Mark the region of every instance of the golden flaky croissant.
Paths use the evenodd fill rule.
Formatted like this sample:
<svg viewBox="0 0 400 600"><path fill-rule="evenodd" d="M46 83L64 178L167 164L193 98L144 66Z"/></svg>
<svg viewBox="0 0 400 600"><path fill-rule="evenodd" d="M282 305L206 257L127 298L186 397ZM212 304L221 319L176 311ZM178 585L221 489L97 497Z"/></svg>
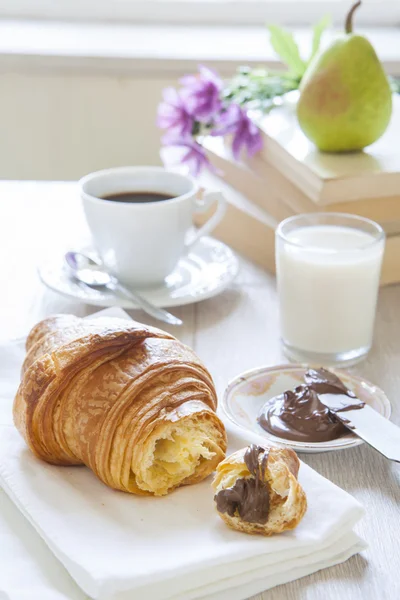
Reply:
<svg viewBox="0 0 400 600"><path fill-rule="evenodd" d="M214 498L219 516L233 529L253 534L271 535L295 528L304 516L307 506L305 493L297 480L299 461L294 451L289 449L268 448L252 445L236 452L219 464L213 484L215 492Z"/></svg>
<svg viewBox="0 0 400 600"><path fill-rule="evenodd" d="M224 457L226 448L226 434L223 425L215 413L217 398L210 374L192 350L166 332L128 320L113 318L80 319L71 315L59 315L46 319L35 326L30 333L26 343L27 354L22 370L22 380L14 402L14 422L31 449L39 458L56 465L86 465L108 486L131 493L164 495L177 486L199 482L210 474Z"/></svg>

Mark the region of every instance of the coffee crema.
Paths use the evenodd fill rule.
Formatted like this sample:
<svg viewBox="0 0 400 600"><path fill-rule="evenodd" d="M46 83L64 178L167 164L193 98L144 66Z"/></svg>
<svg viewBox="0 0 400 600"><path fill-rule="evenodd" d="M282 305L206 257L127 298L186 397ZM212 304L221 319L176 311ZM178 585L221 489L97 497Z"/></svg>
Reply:
<svg viewBox="0 0 400 600"><path fill-rule="evenodd" d="M146 191L128 191L124 192L119 192L105 195L101 197L102 199L114 202L131 203L149 203L160 202L168 200L171 200L174 196L158 192Z"/></svg>

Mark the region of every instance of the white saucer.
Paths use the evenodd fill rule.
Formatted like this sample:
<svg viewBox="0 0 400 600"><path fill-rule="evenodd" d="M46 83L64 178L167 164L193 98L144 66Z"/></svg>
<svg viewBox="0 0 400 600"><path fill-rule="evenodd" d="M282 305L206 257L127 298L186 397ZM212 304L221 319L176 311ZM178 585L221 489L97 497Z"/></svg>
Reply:
<svg viewBox="0 0 400 600"><path fill-rule="evenodd" d="M181 259L176 269L166 279L164 285L139 290L141 295L158 307L171 307L189 304L212 297L220 293L230 284L237 274L238 270L238 260L230 248L218 240L203 236L189 254ZM51 289L65 296L88 304L106 307L116 306L129 309L136 308L134 302L122 296L118 296L106 289L94 289L71 279L64 264L64 253L49 257L39 268L39 275L43 283ZM93 252L93 249L85 247L84 252Z"/></svg>
<svg viewBox="0 0 400 600"><path fill-rule="evenodd" d="M308 367L304 365L282 365L271 367L263 367L245 372L230 382L224 394L222 405L227 416L235 425L264 437L271 444L276 444L282 447L292 448L298 452L311 453L324 452L354 447L365 442L353 434L349 434L332 441L313 443L309 443L287 440L271 435L258 424L257 419L264 404L271 398L297 386L304 382L303 377ZM385 417L389 419L391 412L391 405L384 392L379 388L368 381L346 372L335 369L331 369L359 398Z"/></svg>

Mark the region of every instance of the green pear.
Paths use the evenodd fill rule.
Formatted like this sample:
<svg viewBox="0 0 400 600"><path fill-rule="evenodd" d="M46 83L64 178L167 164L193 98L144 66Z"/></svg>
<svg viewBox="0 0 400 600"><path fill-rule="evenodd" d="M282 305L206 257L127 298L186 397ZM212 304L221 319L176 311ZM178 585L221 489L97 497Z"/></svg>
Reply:
<svg viewBox="0 0 400 600"><path fill-rule="evenodd" d="M390 86L382 66L371 43L363 36L352 33L352 17L361 2L357 2L352 7L346 19L345 34L335 41L324 51L317 54L310 64L300 84L300 96L297 107L297 114L300 127L308 138L322 151L341 152L359 150L375 142L384 132L389 124L392 108L392 96Z"/></svg>

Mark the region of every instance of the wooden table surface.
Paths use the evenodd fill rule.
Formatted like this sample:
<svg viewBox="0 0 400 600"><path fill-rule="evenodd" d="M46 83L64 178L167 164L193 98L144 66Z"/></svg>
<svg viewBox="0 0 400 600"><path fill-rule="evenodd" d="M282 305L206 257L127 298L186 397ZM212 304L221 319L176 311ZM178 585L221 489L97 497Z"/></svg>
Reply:
<svg viewBox="0 0 400 600"><path fill-rule="evenodd" d="M300 456L310 466L357 498L365 507L366 515L357 528L359 535L370 544L368 549L345 563L255 596L256 600L395 600L400 598L400 465L391 463L365 445L341 452ZM98 309L69 301L46 289L38 279L36 270L41 258L66 245L72 246L87 236L76 185L72 183L1 182L0 187L0 270L2 277L0 300L0 338L24 336L34 323L51 313L70 312L83 316ZM235 283L219 297L173 310L184 322L184 327L173 333L195 349L212 372L220 395L229 380L240 372L261 365L274 365L285 361L280 348L275 282L274 278L242 260L242 270ZM355 369L385 390L392 403L392 419L400 425L400 286L381 288L374 347L367 361ZM135 312L136 319L155 324L141 312Z"/></svg>

